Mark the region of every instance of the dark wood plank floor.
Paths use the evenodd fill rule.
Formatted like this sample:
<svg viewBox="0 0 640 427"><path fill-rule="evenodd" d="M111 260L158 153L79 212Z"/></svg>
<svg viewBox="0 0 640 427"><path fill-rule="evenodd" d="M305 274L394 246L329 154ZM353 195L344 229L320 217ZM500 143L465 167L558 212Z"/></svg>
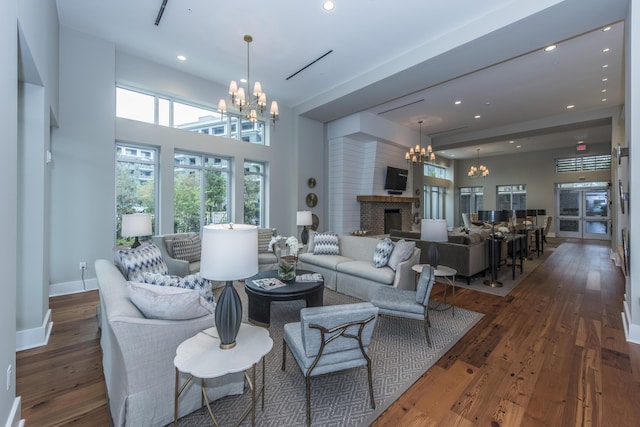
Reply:
<svg viewBox="0 0 640 427"><path fill-rule="evenodd" d="M483 313L485 317L409 390L374 423L375 427L386 426L638 426L640 420L640 346L626 343L620 314L624 289L624 279L620 270L610 260L607 242L564 241L555 250L545 250L547 260L505 298L493 296L463 288L456 291L456 305ZM52 426L67 425L108 426L108 418L95 309L98 303L97 291L50 298L54 326L49 345L45 347L19 352L17 356L17 394L22 397L22 415L30 426Z"/></svg>

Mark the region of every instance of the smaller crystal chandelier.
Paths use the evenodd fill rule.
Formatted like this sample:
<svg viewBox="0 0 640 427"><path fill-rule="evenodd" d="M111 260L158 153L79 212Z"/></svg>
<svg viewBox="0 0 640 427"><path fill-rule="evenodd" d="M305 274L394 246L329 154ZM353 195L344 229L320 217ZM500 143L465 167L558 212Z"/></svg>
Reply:
<svg viewBox="0 0 640 427"><path fill-rule="evenodd" d="M485 166L480 164L479 159L479 153L480 149L478 147L477 152L477 166L471 166L469 171L468 173L468 177L473 178L485 177L489 175L489 169Z"/></svg>
<svg viewBox="0 0 640 427"><path fill-rule="evenodd" d="M429 144L427 148L421 147L421 134L422 136L421 128L423 120L418 121L419 125L419 144L415 146L415 148L412 147L409 151L405 153L405 159L408 162L419 163L423 163L427 161L431 162L435 161L435 153L433 153L432 146Z"/></svg>
<svg viewBox="0 0 640 427"><path fill-rule="evenodd" d="M244 87L239 87L235 80L230 82L229 91L231 104L231 108L235 109L237 114L252 122L253 123L257 121L258 111L261 117L264 117L264 113L267 102L266 93L263 92L260 82L255 81L253 92L250 92L251 83L250 76L250 44L253 40L252 35L245 35L244 40L247 44L247 74L246 93ZM277 101L272 101L269 113L269 118L273 125L278 120L279 112ZM218 111L222 114L227 113L228 109L224 99L220 99L218 106Z"/></svg>

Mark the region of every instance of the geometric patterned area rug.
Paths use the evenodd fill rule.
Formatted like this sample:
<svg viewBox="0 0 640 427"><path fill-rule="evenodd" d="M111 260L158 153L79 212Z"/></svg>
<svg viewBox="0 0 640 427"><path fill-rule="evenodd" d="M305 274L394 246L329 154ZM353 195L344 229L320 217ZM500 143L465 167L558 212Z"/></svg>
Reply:
<svg viewBox="0 0 640 427"><path fill-rule="evenodd" d="M431 324L430 334L433 347L427 345L422 322L384 317L378 317L370 350L372 361L372 373L376 410L370 407L366 369L362 367L311 378L311 421L313 426L368 426L482 318L482 314L462 309L457 307L453 318L451 310L441 311L430 310ZM286 371L281 371L282 357L282 333L284 323L299 321L299 310L304 307L304 301L272 302L269 332L274 342L273 349L266 357L265 409L261 411L259 401L256 408L256 426L306 426L305 379L293 357L287 349ZM246 390L242 396L231 396L220 399L211 404L219 425L235 425L239 416L250 403L250 391ZM208 426L212 424L208 412L199 410L180 419L178 426ZM349 296L325 289L324 296L324 305L348 304L360 301ZM246 319L246 296L242 284L236 283L236 288L243 301L244 313ZM241 425L251 426L250 414ZM260 378L260 367L255 377Z"/></svg>

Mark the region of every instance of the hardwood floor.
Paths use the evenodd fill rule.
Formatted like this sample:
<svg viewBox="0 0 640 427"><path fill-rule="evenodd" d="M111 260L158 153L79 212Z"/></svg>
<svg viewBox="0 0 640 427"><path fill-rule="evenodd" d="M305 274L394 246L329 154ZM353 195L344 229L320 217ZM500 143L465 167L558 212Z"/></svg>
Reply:
<svg viewBox="0 0 640 427"><path fill-rule="evenodd" d="M558 246L545 261L505 298L477 292L470 288L457 288L455 305L484 313L485 317L375 422L374 426L578 426L637 426L640 419L640 345L626 343L620 314L624 289L624 279L620 270L610 261L607 243L591 241L566 241ZM17 394L22 397L22 416L31 426L52 426L67 425L108 426L108 420L95 308L98 303L97 291L51 298L54 326L50 343L45 347L17 353Z"/></svg>

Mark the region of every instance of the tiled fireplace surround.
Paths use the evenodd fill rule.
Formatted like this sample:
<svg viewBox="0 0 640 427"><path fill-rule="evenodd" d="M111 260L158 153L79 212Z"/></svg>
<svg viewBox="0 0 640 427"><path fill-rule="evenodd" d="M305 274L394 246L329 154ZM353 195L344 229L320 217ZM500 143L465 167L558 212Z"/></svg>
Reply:
<svg viewBox="0 0 640 427"><path fill-rule="evenodd" d="M385 234L385 211L396 210L400 210L401 222L401 230L411 230L412 226L412 207L413 203L419 201L419 198L410 197L388 196L379 196L373 195L371 196L357 196L357 199L360 203L360 229L367 230L369 235L380 235Z"/></svg>

